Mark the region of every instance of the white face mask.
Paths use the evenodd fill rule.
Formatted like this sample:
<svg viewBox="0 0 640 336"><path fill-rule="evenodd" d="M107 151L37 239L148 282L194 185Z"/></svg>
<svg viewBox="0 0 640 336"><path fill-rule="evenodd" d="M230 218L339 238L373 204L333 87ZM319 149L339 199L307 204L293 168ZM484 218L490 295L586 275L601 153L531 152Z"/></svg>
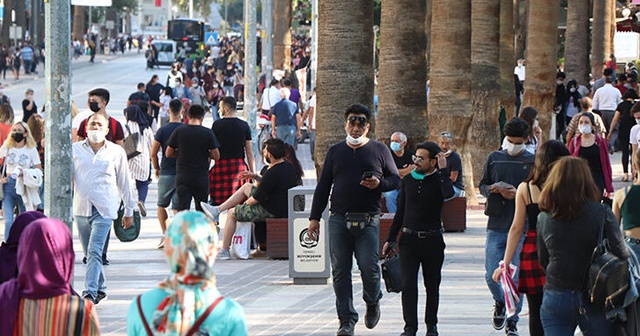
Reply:
<svg viewBox="0 0 640 336"><path fill-rule="evenodd" d="M559 85L563 84L563 81L559 80L557 80L557 84Z"/></svg>
<svg viewBox="0 0 640 336"><path fill-rule="evenodd" d="M523 63L518 63L518 67L522 67L523 65Z"/></svg>
<svg viewBox="0 0 640 336"><path fill-rule="evenodd" d="M349 144L356 146L363 144L366 140L364 136L361 136L357 138L355 138L349 135L347 135L346 140Z"/></svg>
<svg viewBox="0 0 640 336"><path fill-rule="evenodd" d="M524 144L514 144L508 141L507 140L506 146L506 150L509 155L514 156L521 153L524 150L525 146Z"/></svg>
<svg viewBox="0 0 640 336"><path fill-rule="evenodd" d="M538 128L539 126L539 122L536 118L536 120L534 120L533 127L534 128Z"/></svg>
<svg viewBox="0 0 640 336"><path fill-rule="evenodd" d="M105 131L99 130L87 130L87 139L92 143L100 143L104 141L105 141L106 135Z"/></svg>
<svg viewBox="0 0 640 336"><path fill-rule="evenodd" d="M640 124L640 119L636 119L638 118L634 119L636 120L637 124Z"/></svg>
<svg viewBox="0 0 640 336"><path fill-rule="evenodd" d="M578 130L579 128L580 133L584 134L588 134L592 132L592 128L591 125L586 125L586 124L584 125L579 125Z"/></svg>
<svg viewBox="0 0 640 336"><path fill-rule="evenodd" d="M576 88L570 88L570 92L572 93L576 92Z"/></svg>

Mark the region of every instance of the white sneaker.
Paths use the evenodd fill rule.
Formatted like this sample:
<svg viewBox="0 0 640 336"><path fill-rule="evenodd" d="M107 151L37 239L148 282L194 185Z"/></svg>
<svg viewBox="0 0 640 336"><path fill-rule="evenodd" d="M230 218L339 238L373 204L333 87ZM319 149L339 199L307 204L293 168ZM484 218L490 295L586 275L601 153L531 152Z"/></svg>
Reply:
<svg viewBox="0 0 640 336"><path fill-rule="evenodd" d="M219 206L213 206L211 205L206 202L200 202L200 204L205 214L212 219L217 222L219 221L219 215L221 212L219 208Z"/></svg>
<svg viewBox="0 0 640 336"><path fill-rule="evenodd" d="M223 249L221 248L218 253L217 258L219 260L227 260L231 259L230 252L230 250L228 249Z"/></svg>

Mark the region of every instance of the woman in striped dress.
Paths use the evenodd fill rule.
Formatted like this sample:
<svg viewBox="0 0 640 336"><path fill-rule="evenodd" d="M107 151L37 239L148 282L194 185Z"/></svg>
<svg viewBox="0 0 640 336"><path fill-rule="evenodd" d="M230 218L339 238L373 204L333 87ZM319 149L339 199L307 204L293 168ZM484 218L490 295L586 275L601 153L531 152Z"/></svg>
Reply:
<svg viewBox="0 0 640 336"><path fill-rule="evenodd" d="M20 238L18 249L18 277L0 285L0 336L25 336L36 335L59 336L81 335L85 336L100 335L97 313L92 303L75 295L71 287L75 258L71 233L67 226L59 220L44 218L35 221L25 228Z"/></svg>
<svg viewBox="0 0 640 336"><path fill-rule="evenodd" d="M527 228L525 239L519 256L520 260L520 268L518 282L518 289L520 293L526 294L530 312L529 325L530 336L543 336L544 332L540 318L540 307L542 303L542 295L545 282L544 272L538 260L536 240L537 234L536 228L537 216L540 211L538 207L538 201L540 193L550 171L554 161L561 157L571 155L562 142L555 140L550 140L541 145L536 154L535 161L528 178L518 186L516 194L516 206L514 218L509 233L506 248L503 260L505 265L510 265L515 256L516 251L523 234ZM502 275L502 268L498 267L494 272L492 280L499 282Z"/></svg>
<svg viewBox="0 0 640 336"><path fill-rule="evenodd" d="M146 216L146 209L144 205L148 193L149 185L151 181L151 161L150 157L151 147L153 140L153 135L148 118L137 105L133 104L124 110L127 121L125 128L125 138L131 134L136 133L141 134L139 138L142 143L142 150L141 154L129 159L128 163L131 175L135 179L136 187L138 194L138 204L141 216Z"/></svg>

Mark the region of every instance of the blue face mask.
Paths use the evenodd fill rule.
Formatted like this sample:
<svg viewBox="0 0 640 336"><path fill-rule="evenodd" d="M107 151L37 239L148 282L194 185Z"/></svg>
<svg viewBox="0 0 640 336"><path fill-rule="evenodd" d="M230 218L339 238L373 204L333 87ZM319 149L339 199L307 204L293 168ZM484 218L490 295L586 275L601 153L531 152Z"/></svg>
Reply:
<svg viewBox="0 0 640 336"><path fill-rule="evenodd" d="M401 144L397 142L390 142L390 147L392 151L397 152L401 150Z"/></svg>

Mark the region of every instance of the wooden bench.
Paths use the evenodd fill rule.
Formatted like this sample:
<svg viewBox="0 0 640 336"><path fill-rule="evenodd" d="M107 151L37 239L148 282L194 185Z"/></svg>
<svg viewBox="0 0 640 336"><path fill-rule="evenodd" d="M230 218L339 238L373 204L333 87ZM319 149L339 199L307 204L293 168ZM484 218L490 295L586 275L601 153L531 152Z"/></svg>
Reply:
<svg viewBox="0 0 640 336"><path fill-rule="evenodd" d="M289 243L288 222L288 218L268 218L266 221L266 230L267 256L271 259L288 259Z"/></svg>

